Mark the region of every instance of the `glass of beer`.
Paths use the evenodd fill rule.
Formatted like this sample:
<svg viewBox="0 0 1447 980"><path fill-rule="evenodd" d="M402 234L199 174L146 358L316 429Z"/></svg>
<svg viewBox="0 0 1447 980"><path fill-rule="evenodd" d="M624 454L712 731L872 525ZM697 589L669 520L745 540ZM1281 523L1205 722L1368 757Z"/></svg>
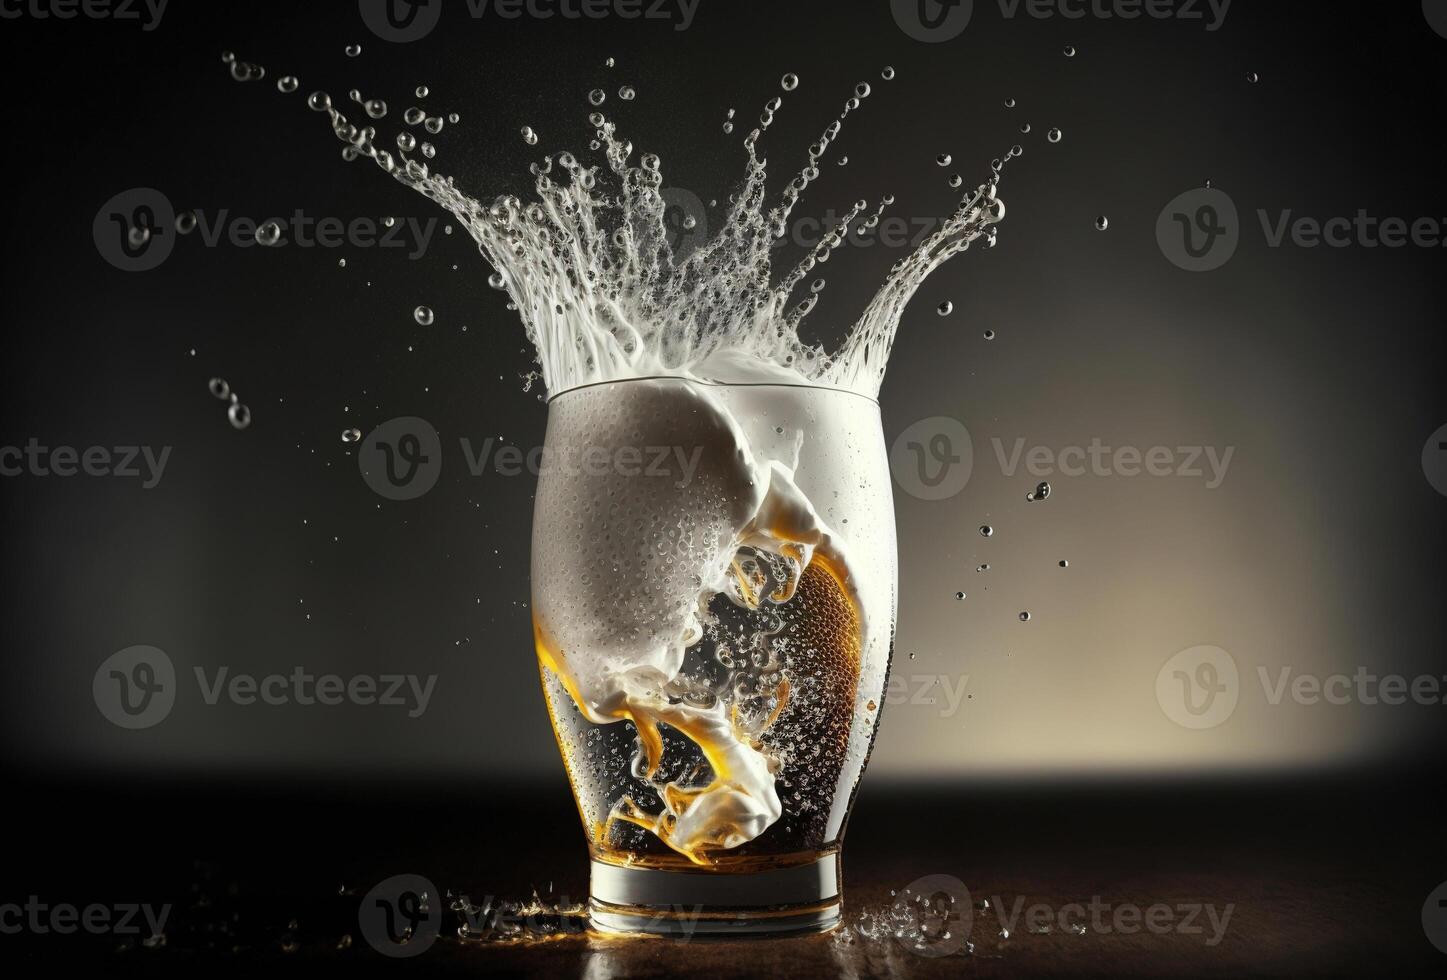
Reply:
<svg viewBox="0 0 1447 980"><path fill-rule="evenodd" d="M535 508L532 555L534 629L544 692L591 855L590 917L598 930L669 935L782 934L826 930L838 922L841 896L840 851L848 813L877 731L893 640L897 588L895 535L889 470L876 401L851 391L771 380L728 383L653 376L585 385L552 396Z"/></svg>

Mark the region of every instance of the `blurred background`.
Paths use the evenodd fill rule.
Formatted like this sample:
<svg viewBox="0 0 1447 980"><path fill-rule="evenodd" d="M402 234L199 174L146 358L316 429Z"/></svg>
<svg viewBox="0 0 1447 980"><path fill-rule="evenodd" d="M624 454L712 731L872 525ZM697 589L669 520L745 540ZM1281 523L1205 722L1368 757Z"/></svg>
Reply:
<svg viewBox="0 0 1447 980"><path fill-rule="evenodd" d="M981 2L895 5L661 3L644 17L516 16L449 3L425 37L404 44L368 27L368 4L173 3L107 19L16 16L4 24L14 143L3 261L2 445L150 450L137 477L43 476L28 462L2 479L7 676L0 719L10 766L49 773L427 774L477 782L499 773L562 780L531 653L528 562L533 476L470 471L467 447L538 446L545 421L528 345L470 240L442 211L364 162L348 163L306 94L320 88L364 117L346 91L387 100L380 141L389 144L406 106L459 119L434 136L435 166L477 197L529 192L528 164L547 150L586 154L588 89L635 87L637 100L606 103L624 136L664 159L665 182L688 207L727 196L742 172L741 139L768 98L786 97L764 145L774 175L790 174L860 80L873 86L798 213L812 219L894 193L894 231L839 252L811 331L826 340L852 322L892 263L955 202L951 172L973 187L1014 143L1000 188L1009 209L995 249L974 248L931 278L906 313L880 400L887 443L949 433L944 463L895 447L900 589L898 652L870 778L1281 770L1368 765L1436 751L1442 732L1443 450L1444 224L1435 120L1446 39L1416 2L1386 5L1369 18L1308 3L1206 5L1134 18ZM425 711L378 705L208 704L194 674L287 674L436 676ZM441 472L429 492L401 501L374 492L342 434L405 416L422 417L440 434ZM93 681L107 657L140 644L165 651L180 681L162 722L128 731L99 711ZM1274 695L1282 681L1359 674L1434 677L1437 704L1370 704L1354 680L1345 704ZM298 217L391 236L260 248L245 223ZM1374 222L1314 248L1296 223L1358 217ZM154 239L127 251L115 215L157 214ZM207 387L223 377L252 416L239 431ZM266 68L264 79L234 82L221 52ZM1214 250L1191 272L1181 221ZM818 236L807 220L792 227L784 258ZM1377 226L1390 218L1413 230L1384 245ZM189 210L200 226L185 236L167 222ZM1223 225L1214 238L1196 209L1204 202ZM1048 500L1026 501L1040 479L1052 484Z"/></svg>

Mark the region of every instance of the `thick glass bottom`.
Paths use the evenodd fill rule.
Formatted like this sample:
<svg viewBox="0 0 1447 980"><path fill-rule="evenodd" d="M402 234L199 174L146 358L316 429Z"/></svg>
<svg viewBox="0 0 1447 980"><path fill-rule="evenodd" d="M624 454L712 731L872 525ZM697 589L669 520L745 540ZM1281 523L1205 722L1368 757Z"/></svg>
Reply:
<svg viewBox="0 0 1447 980"><path fill-rule="evenodd" d="M693 872L618 866L592 861L589 911L592 925L599 931L681 937L773 936L828 931L840 921L840 894L837 855L832 854L807 864L750 873Z"/></svg>

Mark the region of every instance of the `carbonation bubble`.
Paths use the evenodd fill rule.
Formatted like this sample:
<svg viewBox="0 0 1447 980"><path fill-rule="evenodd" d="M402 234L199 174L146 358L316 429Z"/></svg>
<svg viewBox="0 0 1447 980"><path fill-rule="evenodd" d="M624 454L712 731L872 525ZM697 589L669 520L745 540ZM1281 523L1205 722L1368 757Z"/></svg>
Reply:
<svg viewBox="0 0 1447 980"><path fill-rule="evenodd" d="M176 218L175 225L177 231L181 234L188 234L195 229L197 222L197 217L193 211L187 210L179 213Z"/></svg>
<svg viewBox="0 0 1447 980"><path fill-rule="evenodd" d="M281 234L280 226L275 221L267 221L258 228L256 234L256 241L260 244L266 246L274 245L280 240Z"/></svg>
<svg viewBox="0 0 1447 980"><path fill-rule="evenodd" d="M938 315L942 317L950 315L953 310L952 302L947 300L939 304L937 308Z"/></svg>
<svg viewBox="0 0 1447 980"><path fill-rule="evenodd" d="M529 145L536 145L538 141L538 137L534 130L528 126L524 126L521 130L523 141Z"/></svg>
<svg viewBox="0 0 1447 980"><path fill-rule="evenodd" d="M308 107L314 111L327 111L331 106L331 101L327 93L323 91L315 91L308 96Z"/></svg>
<svg viewBox="0 0 1447 980"><path fill-rule="evenodd" d="M414 318L418 324L425 326L430 325L434 322L434 313L430 308L424 305L419 305L414 311Z"/></svg>
<svg viewBox="0 0 1447 980"><path fill-rule="evenodd" d="M228 418L232 426L239 431L248 427L251 421L251 413L246 405L235 401L228 409Z"/></svg>
<svg viewBox="0 0 1447 980"><path fill-rule="evenodd" d="M358 44L351 44L346 46L345 51L346 56L351 57L356 57L360 55L361 51L361 46Z"/></svg>
<svg viewBox="0 0 1447 980"><path fill-rule="evenodd" d="M979 533L985 537L991 537L994 532L993 528L989 525L981 525L979 528Z"/></svg>
<svg viewBox="0 0 1447 980"><path fill-rule="evenodd" d="M1063 135L1061 130L1057 128L1052 128L1047 135L1047 139L1052 143L1059 143Z"/></svg>
<svg viewBox="0 0 1447 980"><path fill-rule="evenodd" d="M887 81L895 79L895 70L890 66L885 66L881 71L881 78Z"/></svg>
<svg viewBox="0 0 1447 980"><path fill-rule="evenodd" d="M1095 228L1099 231L1106 231L1109 226L1109 221L1108 217L1104 215L1099 215L1095 221Z"/></svg>
<svg viewBox="0 0 1447 980"><path fill-rule="evenodd" d="M231 394L230 386L224 379L217 377L212 377L208 383L208 389L213 396L220 400L225 400L229 398Z"/></svg>
<svg viewBox="0 0 1447 980"><path fill-rule="evenodd" d="M295 92L299 86L299 80L294 76L287 75L281 78L277 82L277 88L280 92L288 94Z"/></svg>
<svg viewBox="0 0 1447 980"><path fill-rule="evenodd" d="M358 442L361 438L361 434L359 430L355 428L350 428L342 430L341 439L343 443L353 443Z"/></svg>
<svg viewBox="0 0 1447 980"><path fill-rule="evenodd" d="M797 88L799 81L798 76L793 73L788 73L781 77L781 88L785 91L793 91Z"/></svg>
<svg viewBox="0 0 1447 980"><path fill-rule="evenodd" d="M606 93L600 88L594 88L589 93L588 97L590 104L596 107L603 105L606 100Z"/></svg>

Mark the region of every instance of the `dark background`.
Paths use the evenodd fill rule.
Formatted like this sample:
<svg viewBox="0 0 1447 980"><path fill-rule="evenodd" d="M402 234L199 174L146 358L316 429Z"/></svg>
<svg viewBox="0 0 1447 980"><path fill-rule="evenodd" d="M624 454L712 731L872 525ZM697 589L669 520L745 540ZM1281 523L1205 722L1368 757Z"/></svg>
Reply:
<svg viewBox="0 0 1447 980"><path fill-rule="evenodd" d="M397 248L206 248L193 233L156 269L128 274L107 264L91 235L98 208L129 187L158 188L176 208L245 216L442 218L441 211L364 162L348 163L306 93L357 88L390 104L379 143L389 143L417 84L430 86L429 110L463 117L437 137L437 167L480 198L528 191L527 165L545 150L585 150L587 90L598 85L634 146L662 155L667 184L721 200L743 169L739 138L788 70L801 75L765 145L780 184L860 79L875 91L848 123L801 213L895 193L897 215L924 219L950 210L949 171L975 184L1011 143L1025 147L1000 184L1009 210L994 251L972 250L929 280L906 315L880 399L888 441L918 419L953 415L973 434L975 471L965 492L941 503L897 493L901 594L897 677L970 677L963 709L890 704L850 838L866 886L884 892L934 872L1045 896L1089 895L1107 884L1138 903L1190 894L1257 906L1228 963L1146 948L996 964L1053 971L1331 970L1384 956L1441 966L1417 919L1423 897L1447 875L1440 825L1443 706L1266 705L1255 668L1443 675L1441 555L1447 502L1423 477L1422 445L1446 419L1441 249L1268 247L1255 213L1447 219L1440 179L1443 39L1415 1L1362 6L1235 0L1220 31L1183 21L1009 18L980 1L966 30L945 44L912 41L883 4L701 2L694 23L471 18L449 1L438 29L414 45L385 44L363 26L355 3L170 2L156 31L110 20L0 19L10 142L0 299L0 445L173 446L163 480L0 478L5 674L0 721L18 852L0 876L0 901L37 892L80 903L138 889L189 890L197 859L259 891L267 924L325 889L413 869L489 891L555 878L582 888L583 854L536 680L527 603L532 478L468 475L456 439L536 446L545 421L525 339L465 233L437 234L419 261ZM138 643L165 649L180 671L438 674L429 711L413 720L396 708L206 706L192 692L155 728L123 732L97 712L90 683L106 656ZM1188 479L1060 477L1047 504L1025 504L1032 477L1001 473L990 439L1044 445L1235 446L1231 471L1217 490ZM406 415L428 418L450 448L438 486L416 501L388 502L369 489L340 433ZM1152 693L1165 659L1199 643L1228 649L1242 668L1243 701L1228 724L1198 733L1171 724ZM1154 232L1165 203L1207 180L1231 196L1243 220L1239 250L1223 268L1193 275L1165 260ZM878 245L831 259L818 335L850 322L900 252ZM238 433L205 386L224 376L255 417ZM264 81L232 82L220 51L266 66ZM71 946L52 940L15 947L41 957ZM258 925L255 956L266 961L276 936ZM437 312L425 328L410 313L423 302Z"/></svg>

